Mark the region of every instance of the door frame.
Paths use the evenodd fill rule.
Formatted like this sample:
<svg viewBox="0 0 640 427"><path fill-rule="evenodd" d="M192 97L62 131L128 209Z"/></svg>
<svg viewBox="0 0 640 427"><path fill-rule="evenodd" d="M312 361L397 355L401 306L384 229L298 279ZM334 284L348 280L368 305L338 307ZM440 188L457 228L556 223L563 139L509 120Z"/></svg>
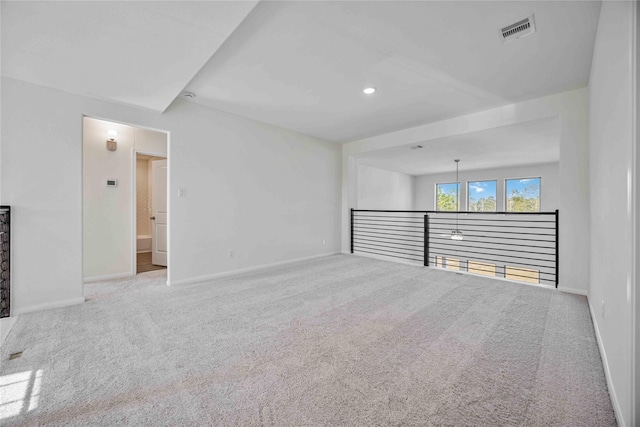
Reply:
<svg viewBox="0 0 640 427"><path fill-rule="evenodd" d="M171 131L169 130L116 119L98 114L82 113L80 116L79 126L81 130L80 135L81 146L80 155L81 166L80 179L80 187L81 201L80 212L82 219L84 214L84 210L83 206L84 200L83 196L84 192L84 181L83 177L84 165L83 155L84 151L84 139L83 135L84 123L85 118L104 121L140 129L144 129L164 133L166 136L166 153L144 153L142 150L138 151L142 154L157 155L155 156L166 158L168 171L167 202L168 209L167 216L167 248L170 257L171 249L171 174L171 161L170 157L171 147ZM130 227L132 237L131 248L133 252L132 269L129 273L129 277L135 277L136 273L136 261L135 257L136 237L136 222L135 186L135 161L131 173L132 175L132 197L131 201L132 205L132 221ZM80 227L82 256L80 258L80 266L82 273L82 298L85 298L84 285L86 282L84 276L84 223L82 220ZM170 286L171 269L169 265L167 267L167 276L166 285ZM109 278L122 278L125 276L114 276ZM135 160L135 151L132 155Z"/></svg>
<svg viewBox="0 0 640 427"><path fill-rule="evenodd" d="M170 193L170 165L168 145L169 139L169 135L167 131L167 153L157 153L141 150L136 150L135 146L132 150L132 177L131 181L132 185L131 191L132 197L131 202L132 212L131 210L132 218L131 228L132 240L131 244L132 252L132 270L131 274L134 278L137 274L137 155L139 154L162 158L167 160L167 251L169 254L170 242L170 203L169 199ZM169 259L167 259L167 286L169 283Z"/></svg>

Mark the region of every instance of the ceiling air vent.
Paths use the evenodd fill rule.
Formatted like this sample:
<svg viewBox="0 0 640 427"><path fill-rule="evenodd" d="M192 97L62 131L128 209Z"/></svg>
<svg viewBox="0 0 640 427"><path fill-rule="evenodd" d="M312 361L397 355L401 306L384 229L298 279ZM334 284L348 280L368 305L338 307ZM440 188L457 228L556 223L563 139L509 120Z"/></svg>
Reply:
<svg viewBox="0 0 640 427"><path fill-rule="evenodd" d="M533 14L514 23L504 27L498 30L501 39L503 43L505 43L515 39L525 37L536 32L535 31L534 15Z"/></svg>

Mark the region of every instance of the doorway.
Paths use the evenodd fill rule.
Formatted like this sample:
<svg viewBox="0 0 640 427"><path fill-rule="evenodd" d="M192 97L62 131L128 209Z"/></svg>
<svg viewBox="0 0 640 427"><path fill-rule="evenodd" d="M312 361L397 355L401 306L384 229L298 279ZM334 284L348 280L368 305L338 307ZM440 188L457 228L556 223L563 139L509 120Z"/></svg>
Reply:
<svg viewBox="0 0 640 427"><path fill-rule="evenodd" d="M167 186L167 158L136 152L136 165L135 169L136 179L135 193L136 219L136 274L152 271L166 269L167 263L167 202L166 198Z"/></svg>
<svg viewBox="0 0 640 427"><path fill-rule="evenodd" d="M159 237L153 238L155 226L148 226L138 231L138 217L153 221L153 185L148 185L153 178L153 163L162 161L161 176L164 187L156 197L168 207L168 194L166 190L169 175L170 161L168 157L169 133L85 116L83 122L83 274L84 283L131 277L137 275L138 251L153 256L155 247L161 261L151 259L150 265L159 265L169 276L168 265L169 244L168 239L168 208L157 209L156 221L159 225ZM138 179L145 185L147 197L138 201ZM138 164L148 163L147 175L138 177Z"/></svg>

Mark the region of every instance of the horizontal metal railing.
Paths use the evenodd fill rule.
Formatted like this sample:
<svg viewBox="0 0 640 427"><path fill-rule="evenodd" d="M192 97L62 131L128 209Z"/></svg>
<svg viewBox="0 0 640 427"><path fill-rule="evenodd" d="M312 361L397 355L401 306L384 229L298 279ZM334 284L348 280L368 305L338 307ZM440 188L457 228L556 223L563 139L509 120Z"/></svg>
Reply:
<svg viewBox="0 0 640 427"><path fill-rule="evenodd" d="M426 266L441 267L529 282L557 285L559 276L559 212L465 212L373 210L353 210L351 212L351 251L401 259L421 263ZM463 236L462 240L451 240L451 230L460 230Z"/></svg>
<svg viewBox="0 0 640 427"><path fill-rule="evenodd" d="M422 263L424 258L424 212L412 211L355 210L351 209L351 251L384 256Z"/></svg>

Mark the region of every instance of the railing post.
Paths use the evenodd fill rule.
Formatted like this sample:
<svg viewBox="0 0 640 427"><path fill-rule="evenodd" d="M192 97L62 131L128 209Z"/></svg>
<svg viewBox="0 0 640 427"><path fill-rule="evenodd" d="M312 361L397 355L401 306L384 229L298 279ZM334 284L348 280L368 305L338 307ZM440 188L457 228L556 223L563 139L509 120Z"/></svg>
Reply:
<svg viewBox="0 0 640 427"><path fill-rule="evenodd" d="M556 209L555 214L555 222L556 228L555 226L556 236L555 261L555 287L557 288L558 287L559 279L559 211L560 210Z"/></svg>
<svg viewBox="0 0 640 427"><path fill-rule="evenodd" d="M11 267L10 252L11 238L10 234L11 220L10 215L11 211L10 206L0 206L0 252L1 256L0 263L0 318L10 317L11 307Z"/></svg>
<svg viewBox="0 0 640 427"><path fill-rule="evenodd" d="M424 214L424 260L423 265L428 267L429 265L429 220L428 215Z"/></svg>
<svg viewBox="0 0 640 427"><path fill-rule="evenodd" d="M350 249L351 253L354 253L354 210L355 209L351 208L350 223L350 240L351 238L350 245Z"/></svg>

